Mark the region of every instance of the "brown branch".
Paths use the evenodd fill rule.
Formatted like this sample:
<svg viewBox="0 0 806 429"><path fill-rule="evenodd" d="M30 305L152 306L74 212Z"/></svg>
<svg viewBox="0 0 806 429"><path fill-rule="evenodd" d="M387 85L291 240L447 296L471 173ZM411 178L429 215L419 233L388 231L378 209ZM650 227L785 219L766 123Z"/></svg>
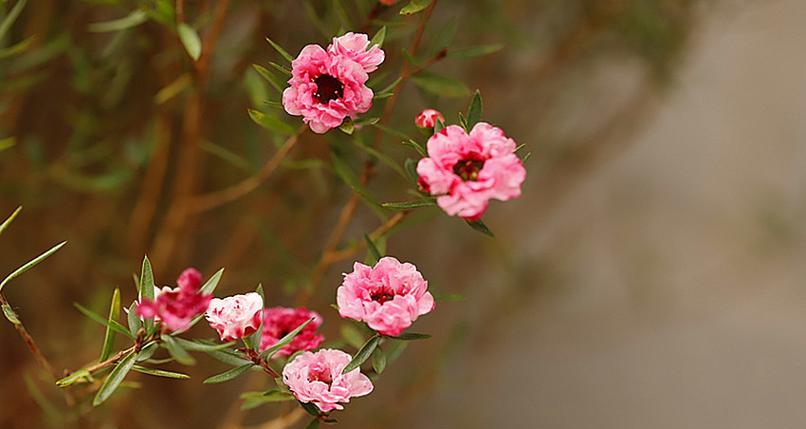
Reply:
<svg viewBox="0 0 806 429"><path fill-rule="evenodd" d="M264 165L257 173L236 184L221 190L212 192L205 194L192 197L188 203L188 214L193 214L209 210L238 199L250 193L259 187L262 183L266 181L282 162L291 150L296 144L301 136L307 130L307 126L302 126L294 134L287 139L283 145Z"/></svg>
<svg viewBox="0 0 806 429"><path fill-rule="evenodd" d="M350 258L360 251L366 248L366 241L360 241L355 244L340 250L335 250L326 255L328 263L333 264ZM384 223L375 229L369 236L373 241L378 239L386 234L402 222L411 212L409 211L406 211L397 213Z"/></svg>

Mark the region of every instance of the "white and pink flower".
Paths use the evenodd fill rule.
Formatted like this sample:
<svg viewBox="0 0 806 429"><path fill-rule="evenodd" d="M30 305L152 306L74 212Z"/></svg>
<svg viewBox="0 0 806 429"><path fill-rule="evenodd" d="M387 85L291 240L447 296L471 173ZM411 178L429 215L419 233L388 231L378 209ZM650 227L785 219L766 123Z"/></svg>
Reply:
<svg viewBox="0 0 806 429"><path fill-rule="evenodd" d="M313 318L313 321L308 324L287 344L275 354L280 357L287 357L299 351L313 350L321 345L324 340L324 336L316 332L323 322L322 318L318 313L302 307L298 308L274 307L264 309L262 315L263 319L260 351L264 351L275 344L281 339L304 323Z"/></svg>
<svg viewBox="0 0 806 429"><path fill-rule="evenodd" d="M486 210L491 199L505 201L520 196L526 173L521 161L515 154L516 145L515 141L507 137L502 130L489 124L481 122L475 125L468 135L460 126L452 125L444 128L430 138L427 144L428 157L420 160L417 167L420 187L425 192L437 197L437 203L447 214L460 216L468 220L478 220Z"/></svg>
<svg viewBox="0 0 806 429"><path fill-rule="evenodd" d="M232 341L246 337L257 331L260 325L263 307L263 298L257 293L253 292L247 294L231 296L223 299L213 298L206 313L206 318L211 327L217 331L222 341Z"/></svg>
<svg viewBox="0 0 806 429"><path fill-rule="evenodd" d="M373 389L373 385L367 376L361 373L359 367L343 375L342 372L352 359L351 355L340 350L332 349L323 349L316 352L305 352L299 355L286 365L283 370L283 381L289 388L300 402L315 404L323 413L343 409L343 404L349 402L351 397L359 397L369 394Z"/></svg>
<svg viewBox="0 0 806 429"><path fill-rule="evenodd" d="M420 316L432 311L435 306L434 297L427 291L428 283L412 264L400 262L392 257L383 257L373 268L356 261L353 272L345 275L342 285L337 289L337 300L340 316L364 322L372 329L384 335L397 336L410 326Z"/></svg>
<svg viewBox="0 0 806 429"><path fill-rule="evenodd" d="M370 72L374 71L384 61L384 52L377 46L371 46L366 34L349 33L343 36L335 38L327 50L313 44L304 47L297 58L292 61L292 76L288 82L290 86L284 90L282 102L285 109L291 115L303 117L303 121L316 133L324 133L333 128L339 127L346 118L356 118L359 114L367 112L372 107L373 92L366 84Z"/></svg>
<svg viewBox="0 0 806 429"><path fill-rule="evenodd" d="M434 109L426 109L416 116L415 121L415 125L420 128L429 129L433 129L436 125L438 120L444 123L445 119L441 112Z"/></svg>

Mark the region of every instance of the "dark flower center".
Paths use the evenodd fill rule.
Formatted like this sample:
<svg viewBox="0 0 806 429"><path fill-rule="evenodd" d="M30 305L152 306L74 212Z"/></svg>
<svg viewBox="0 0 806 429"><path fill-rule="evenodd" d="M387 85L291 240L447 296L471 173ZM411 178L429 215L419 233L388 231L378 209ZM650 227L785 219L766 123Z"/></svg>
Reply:
<svg viewBox="0 0 806 429"><path fill-rule="evenodd" d="M391 290L387 288L383 287L375 290L376 291L371 292L370 297L372 300L382 304L395 298L395 293Z"/></svg>
<svg viewBox="0 0 806 429"><path fill-rule="evenodd" d="M314 79L314 82L317 86L317 91L313 94L317 101L324 104L329 102L329 101L342 98L344 94L344 85L336 78L330 75L321 75Z"/></svg>
<svg viewBox="0 0 806 429"><path fill-rule="evenodd" d="M308 377L309 382L319 381L324 383L330 386L333 382L331 373L325 369L320 370L316 370L309 372Z"/></svg>
<svg viewBox="0 0 806 429"><path fill-rule="evenodd" d="M473 157L468 159L462 159L455 164L452 171L464 181L476 181L479 173L485 164L484 160Z"/></svg>

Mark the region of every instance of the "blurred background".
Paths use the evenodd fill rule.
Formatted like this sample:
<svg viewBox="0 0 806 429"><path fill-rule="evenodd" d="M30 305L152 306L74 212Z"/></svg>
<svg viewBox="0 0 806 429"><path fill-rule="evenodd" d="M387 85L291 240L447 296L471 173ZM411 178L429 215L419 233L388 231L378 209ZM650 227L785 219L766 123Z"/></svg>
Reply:
<svg viewBox="0 0 806 429"><path fill-rule="evenodd" d="M806 112L806 3L801 1L587 0L438 0L417 56L423 62L448 45L448 55L428 69L448 78L439 90L412 81L405 86L389 125L417 137L411 118L424 107L437 107L453 122L477 87L484 94L485 120L501 127L531 153L523 196L519 200L492 204L484 220L497 236L493 241L433 208L419 209L386 240L388 254L416 263L439 295L461 294L465 300L439 302L436 311L417 321L417 331L433 333L432 339L415 343L383 374L371 396L353 401L338 417L341 427L366 428L587 428L802 428L806 419L800 399L806 392L806 315L804 201ZM196 266L208 275L224 265L226 273L217 294L245 293L262 281L271 305L294 305L351 191L331 171L330 151L341 151L357 174L366 154L336 129L326 136L305 135L273 176L242 198L199 213L177 213L176 201L186 195L226 188L258 173L296 121L263 101L280 97L252 66L280 58L263 39L267 35L294 54L307 43L324 43L340 29L360 29L372 1L232 1L202 80L172 30L153 20L117 32L92 26L162 2L36 0L26 6L4 39L5 47L31 39L22 53L0 56L0 218L23 204L23 213L0 239L0 272L7 273L60 240L70 241L64 249L2 291L56 369L74 369L98 357L103 329L75 311L73 301L103 313L115 285L122 288L124 304L136 296L131 279L146 251L152 259L158 284L170 284L184 266ZM64 399L37 367L10 323L0 324L0 427L206 428L283 427L261 424L288 409L270 405L241 413L239 393L269 385L259 374L218 386L199 382L224 368L201 355L187 382L132 376L138 388L123 392L79 420L64 420ZM378 15L367 32L387 24L387 59L377 79L386 83L395 79L420 17L398 18L397 6ZM339 342L338 315L329 305L349 261L339 261L326 272L310 304L324 315L326 336ZM403 201L410 186L381 164L367 190L381 201ZM216 2L188 0L184 12L205 39L214 30ZM341 243L347 247L380 224L373 210L361 204ZM389 136L380 148L398 162L416 155ZM249 120L249 107L281 121L268 131ZM6 17L16 2L0 1ZM199 326L195 335L212 336L210 329ZM357 132L372 138L374 128Z"/></svg>

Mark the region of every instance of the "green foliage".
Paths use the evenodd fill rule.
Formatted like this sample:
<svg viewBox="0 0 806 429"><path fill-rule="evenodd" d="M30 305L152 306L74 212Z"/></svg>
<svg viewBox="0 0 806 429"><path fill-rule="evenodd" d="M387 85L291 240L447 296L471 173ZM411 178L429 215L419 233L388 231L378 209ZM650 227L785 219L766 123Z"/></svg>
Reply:
<svg viewBox="0 0 806 429"><path fill-rule="evenodd" d="M400 10L400 15L409 15L417 13L422 11L426 9L431 4L433 0L412 0Z"/></svg>
<svg viewBox="0 0 806 429"><path fill-rule="evenodd" d="M203 381L204 384L215 384L224 382L232 380L244 374L252 368L254 367L254 364L250 362L250 363L237 367L231 369L225 372L208 378Z"/></svg>
<svg viewBox="0 0 806 429"><path fill-rule="evenodd" d="M114 333L111 323L115 321L119 317L120 309L120 290L115 287L109 311L107 328L105 334L102 351L98 361L104 361L111 355L114 344Z"/></svg>
<svg viewBox="0 0 806 429"><path fill-rule="evenodd" d="M120 360L103 383L95 396L93 400L93 406L98 406L107 400L118 388L134 365L136 357L136 353L129 353Z"/></svg>
<svg viewBox="0 0 806 429"><path fill-rule="evenodd" d="M381 341L381 336L376 334L367 341L343 370L342 373L346 374L355 369L360 367L372 354Z"/></svg>
<svg viewBox="0 0 806 429"><path fill-rule="evenodd" d="M194 61L198 60L201 54L201 41L196 31L188 25L184 23L180 23L177 27L177 33L187 53Z"/></svg>
<svg viewBox="0 0 806 429"><path fill-rule="evenodd" d="M12 280L26 272L41 262L49 257L57 251L68 242L64 241L59 243L32 260L23 265L7 276L4 279L0 284L0 291L2 291L3 287L7 284Z"/></svg>

